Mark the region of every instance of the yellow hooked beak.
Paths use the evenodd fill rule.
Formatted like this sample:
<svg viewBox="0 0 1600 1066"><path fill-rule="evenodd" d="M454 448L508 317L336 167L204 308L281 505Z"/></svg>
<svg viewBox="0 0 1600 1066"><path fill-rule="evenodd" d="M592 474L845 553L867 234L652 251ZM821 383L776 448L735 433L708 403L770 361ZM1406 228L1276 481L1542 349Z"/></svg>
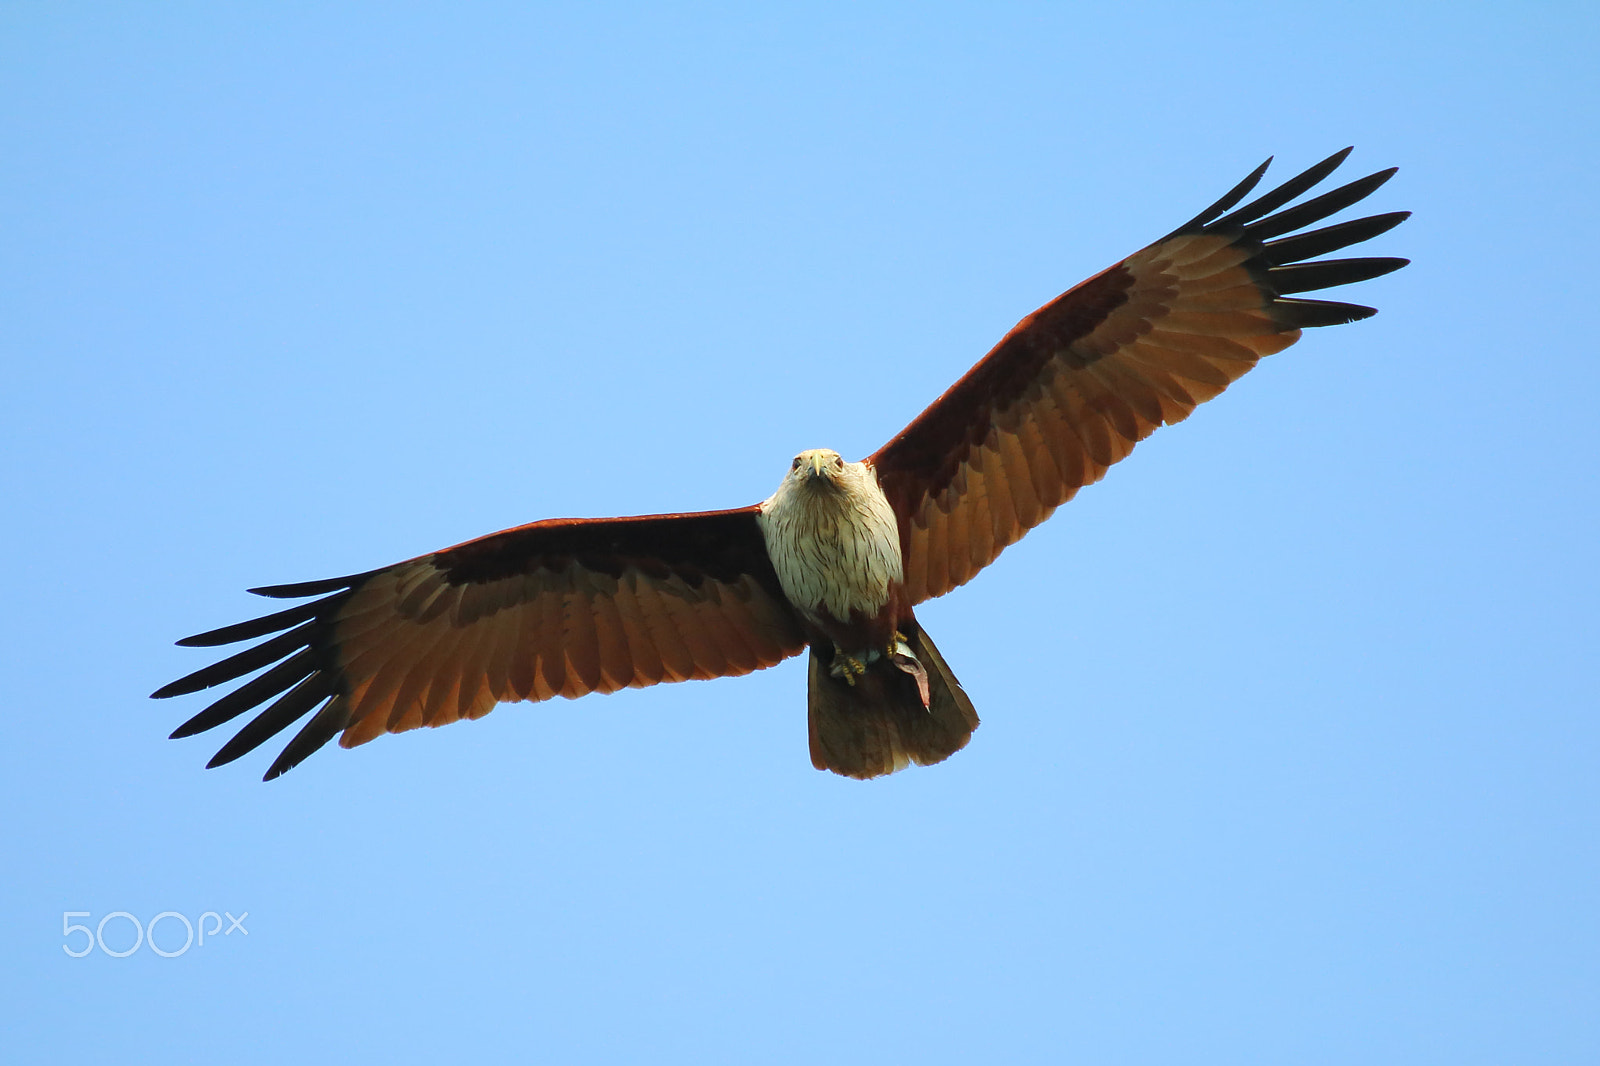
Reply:
<svg viewBox="0 0 1600 1066"><path fill-rule="evenodd" d="M801 477L805 483L813 486L834 484L842 471L843 463L838 453L825 449L816 449L803 452L796 456L792 464L790 477Z"/></svg>

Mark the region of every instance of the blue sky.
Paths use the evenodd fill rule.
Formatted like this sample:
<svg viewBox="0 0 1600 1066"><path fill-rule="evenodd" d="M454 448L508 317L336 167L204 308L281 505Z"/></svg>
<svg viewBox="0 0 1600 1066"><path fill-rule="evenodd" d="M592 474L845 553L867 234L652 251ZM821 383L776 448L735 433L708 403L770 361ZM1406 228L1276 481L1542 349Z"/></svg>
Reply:
<svg viewBox="0 0 1600 1066"><path fill-rule="evenodd" d="M515 1058L567 1062L1573 1063L1600 1056L1597 743L1594 254L1599 20L1588 5L975 5L967 6L111 5L12 3L0 10L0 480L11 574L4 615L0 1020L15 1061ZM204 772L217 739L165 740L202 702L152 703L146 693L210 660L172 640L259 612L244 587L354 573L534 518L724 508L764 498L801 447L872 452L1038 304L1183 222L1271 153L1283 177L1349 143L1348 175L1402 167L1370 205L1417 215L1369 248L1414 265L1347 292L1380 316L1312 335L1134 454L969 585L919 612L985 719L969 748L944 764L863 785L809 767L801 659L747 678L500 709L482 721L324 750L281 781L260 783L271 752ZM63 912L248 916L245 928L174 957L63 953ZM104 928L113 950L133 939L120 917Z"/></svg>

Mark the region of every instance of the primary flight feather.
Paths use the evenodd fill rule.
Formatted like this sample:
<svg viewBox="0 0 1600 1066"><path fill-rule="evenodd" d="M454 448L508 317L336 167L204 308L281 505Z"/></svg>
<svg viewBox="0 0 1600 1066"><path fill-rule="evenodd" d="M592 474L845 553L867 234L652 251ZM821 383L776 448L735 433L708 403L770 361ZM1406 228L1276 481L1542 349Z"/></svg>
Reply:
<svg viewBox="0 0 1600 1066"><path fill-rule="evenodd" d="M813 765L859 779L942 760L964 746L980 722L970 701L913 613L916 605L964 583L1159 426L1180 421L1255 365L1299 339L1301 328L1353 322L1376 313L1369 307L1293 295L1377 277L1407 264L1399 258L1319 258L1386 232L1409 215L1398 211L1303 231L1371 194L1395 172L1384 170L1289 207L1344 162L1347 148L1240 208L1269 165L1265 164L1195 219L1028 315L984 358L886 445L858 463L823 448L798 455L771 498L729 511L532 523L360 575L250 590L270 598L319 598L261 618L186 638L180 645L206 647L269 639L157 690L156 699L192 693L266 669L199 712L171 735L183 738L257 712L207 765L229 763L310 715L265 774L277 777L335 737L348 748L382 734L480 717L497 704L750 673L810 648L807 713Z"/></svg>

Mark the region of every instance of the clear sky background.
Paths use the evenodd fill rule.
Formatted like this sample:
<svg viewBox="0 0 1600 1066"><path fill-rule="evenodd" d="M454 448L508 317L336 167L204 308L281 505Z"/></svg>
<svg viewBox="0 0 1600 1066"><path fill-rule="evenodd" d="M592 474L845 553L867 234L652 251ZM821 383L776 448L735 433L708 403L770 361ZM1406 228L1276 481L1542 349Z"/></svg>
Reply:
<svg viewBox="0 0 1600 1066"><path fill-rule="evenodd" d="M1597 690L1595 250L1600 23L1591 4L579 5L7 4L0 8L0 543L10 564L1 615L0 1023L7 1061L484 1061L619 1062L1568 1063L1600 1060L1600 709ZM813 771L807 759L803 659L751 677L500 709L482 721L322 751L281 781L260 782L276 746L215 772L201 769L227 734L164 739L204 703L145 695L212 658L171 641L270 609L243 589L364 570L531 519L728 507L763 499L802 447L872 452L1038 304L1170 230L1272 153L1281 179L1349 143L1358 147L1341 177L1402 167L1369 207L1417 214L1367 251L1414 258L1408 270L1343 292L1382 309L1373 321L1316 332L1138 451L972 583L920 612L985 719L969 748L944 764L864 784ZM174 957L64 954L63 913L243 913L246 928ZM115 951L133 942L120 917L103 930ZM157 943L181 947L182 924L165 919Z"/></svg>

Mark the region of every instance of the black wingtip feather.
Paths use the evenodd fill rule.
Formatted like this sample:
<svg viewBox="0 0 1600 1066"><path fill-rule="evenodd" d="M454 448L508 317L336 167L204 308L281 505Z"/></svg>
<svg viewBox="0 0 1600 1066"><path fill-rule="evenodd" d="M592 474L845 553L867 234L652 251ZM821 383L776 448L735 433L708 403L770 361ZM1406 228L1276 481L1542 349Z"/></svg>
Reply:
<svg viewBox="0 0 1600 1066"><path fill-rule="evenodd" d="M1314 328L1333 325L1342 325L1372 317L1377 313L1376 309L1368 306L1330 301L1291 299L1277 299L1272 302L1271 309L1275 319L1285 328Z"/></svg>
<svg viewBox="0 0 1600 1066"><path fill-rule="evenodd" d="M1202 232L1228 236L1256 250L1247 266L1273 297L1269 306L1281 330L1345 324L1373 316L1375 308L1343 302L1287 298L1287 294L1311 291L1376 278L1405 266L1409 260L1389 256L1307 261L1381 234L1410 216L1406 211L1368 217L1286 237L1280 236L1319 222L1370 195L1396 174L1398 167L1378 171L1293 206L1285 206L1320 183L1345 162L1352 150L1347 146L1246 205L1221 216L1215 209L1199 217ZM1238 200L1237 189L1219 202L1230 207Z"/></svg>
<svg viewBox="0 0 1600 1066"><path fill-rule="evenodd" d="M230 720L299 683L316 671L316 652L307 648L217 700L175 730L168 739L178 739L206 731Z"/></svg>
<svg viewBox="0 0 1600 1066"><path fill-rule="evenodd" d="M1309 262L1269 268L1267 275L1272 288L1280 295L1311 291L1368 280L1385 275L1401 268L1410 263L1408 259L1392 257L1368 257Z"/></svg>
<svg viewBox="0 0 1600 1066"><path fill-rule="evenodd" d="M1351 146L1345 148L1302 172L1256 200L1217 220L1220 224L1234 224L1243 225L1275 211L1318 184L1340 166L1353 150Z"/></svg>
<svg viewBox="0 0 1600 1066"><path fill-rule="evenodd" d="M1262 257L1268 264L1276 266L1299 262L1337 251L1383 234L1410 217L1411 211L1398 211L1358 219L1270 241L1263 246Z"/></svg>
<svg viewBox="0 0 1600 1066"><path fill-rule="evenodd" d="M297 598L320 595L353 588L376 571L370 571L365 573L336 578L305 582L257 587L246 590L256 595L272 598Z"/></svg>
<svg viewBox="0 0 1600 1066"><path fill-rule="evenodd" d="M316 616L325 605L327 600L300 605L269 615L205 632L178 640L176 645L186 647L213 647L248 640L289 628Z"/></svg>
<svg viewBox="0 0 1600 1066"><path fill-rule="evenodd" d="M1221 198L1176 230L1169 236L1203 227L1234 206L1257 185L1275 158L1270 155L1266 160Z"/></svg>
<svg viewBox="0 0 1600 1066"><path fill-rule="evenodd" d="M336 697L315 714L287 745L271 765L262 780L270 781L286 773L326 744L347 725L343 699Z"/></svg>
<svg viewBox="0 0 1600 1066"><path fill-rule="evenodd" d="M207 770L233 761L256 748L286 728L314 706L334 694L336 682L326 674L317 674L306 678L255 717L218 751L207 764Z"/></svg>
<svg viewBox="0 0 1600 1066"><path fill-rule="evenodd" d="M232 680L277 661L304 645L316 623L314 619L298 627L181 678L152 693L152 698L161 699L192 693Z"/></svg>
<svg viewBox="0 0 1600 1066"><path fill-rule="evenodd" d="M1244 231L1257 241L1264 241L1321 220L1363 199L1385 183L1397 172L1398 168L1389 168L1347 184L1315 198L1247 225Z"/></svg>

